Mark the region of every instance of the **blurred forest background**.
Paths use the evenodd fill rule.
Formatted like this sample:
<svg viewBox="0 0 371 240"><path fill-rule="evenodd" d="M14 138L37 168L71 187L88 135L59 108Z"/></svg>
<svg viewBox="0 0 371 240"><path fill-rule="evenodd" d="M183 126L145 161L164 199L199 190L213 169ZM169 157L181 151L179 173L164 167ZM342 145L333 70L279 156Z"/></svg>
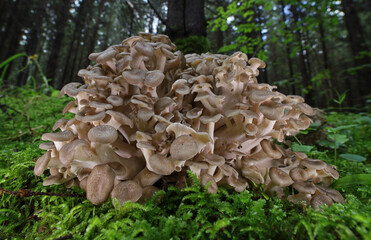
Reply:
<svg viewBox="0 0 371 240"><path fill-rule="evenodd" d="M91 64L87 57L91 52L99 52L114 44L119 44L122 40L139 32L161 33L169 35L178 48L186 53L195 52L199 53L206 52L231 54L235 51L243 51L250 57L259 57L267 63L267 68L260 73L259 81L277 85L280 92L304 96L309 104L323 108L341 108L347 110L359 110L370 104L371 83L371 0L273 0L269 1L257 0L234 1L230 0L49 0L0 0L0 89L9 89L28 85L41 90L46 84L58 89L67 83L82 80L77 77L78 70Z"/></svg>

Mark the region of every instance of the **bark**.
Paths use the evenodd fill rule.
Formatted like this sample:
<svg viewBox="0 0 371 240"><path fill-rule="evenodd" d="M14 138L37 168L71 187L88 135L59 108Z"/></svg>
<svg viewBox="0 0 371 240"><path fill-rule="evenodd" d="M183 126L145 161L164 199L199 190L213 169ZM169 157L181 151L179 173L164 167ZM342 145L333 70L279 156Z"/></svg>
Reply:
<svg viewBox="0 0 371 240"><path fill-rule="evenodd" d="M62 79L58 82L58 86L57 88L59 89L64 85L69 82L71 82L70 76L73 68L73 61L71 58L75 56L77 54L76 52L80 44L79 45L81 34L83 16L85 13L85 7L87 0L84 0L80 3L80 7L78 8L78 12L77 16L75 20L75 26L72 37L69 44L68 51L67 55L65 59L64 70Z"/></svg>
<svg viewBox="0 0 371 240"><path fill-rule="evenodd" d="M298 51L299 57L299 68L301 73L302 81L303 86L306 88L307 92L305 95L306 102L310 105L314 105L313 96L310 79L308 72L305 53L304 52L304 47L302 43L303 38L300 29L296 29L295 33L296 35L297 40L296 41L299 47L299 53ZM296 6L291 6L291 10L293 14L293 18L296 23L299 21L299 12Z"/></svg>
<svg viewBox="0 0 371 240"><path fill-rule="evenodd" d="M371 58L367 54L363 55L361 53L367 53L369 50L366 44L365 35L358 16L354 4L356 3L352 0L342 0L341 2L344 14L344 18L345 24L348 34L348 40L353 57L353 61L354 67L358 67L360 68L357 72L355 78L351 80L351 97L354 101L353 104L365 104L364 100L365 100L367 95L371 94L371 84L369 80L371 73L371 67L365 65L371 63Z"/></svg>
<svg viewBox="0 0 371 240"><path fill-rule="evenodd" d="M186 36L185 29L185 5L186 0L168 0L168 8L166 24L167 24L166 33L173 41L176 39L185 37Z"/></svg>
<svg viewBox="0 0 371 240"><path fill-rule="evenodd" d="M58 68L58 65L60 58L63 45L62 44L65 34L65 29L66 25L69 15L69 9L71 5L71 0L63 0L60 5L56 5L56 12L57 16L55 27L56 31L54 40L53 40L50 48L52 53L50 54L46 69L46 77L52 79L52 84L54 88L58 86L56 77Z"/></svg>

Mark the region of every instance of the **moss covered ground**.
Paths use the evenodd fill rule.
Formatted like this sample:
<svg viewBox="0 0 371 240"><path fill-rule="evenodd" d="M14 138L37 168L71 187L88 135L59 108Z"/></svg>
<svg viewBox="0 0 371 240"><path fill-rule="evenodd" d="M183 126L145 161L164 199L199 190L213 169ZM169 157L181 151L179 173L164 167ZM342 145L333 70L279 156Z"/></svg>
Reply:
<svg viewBox="0 0 371 240"><path fill-rule="evenodd" d="M236 193L228 189L220 188L218 194L214 195L207 194L195 177L190 173L186 188L180 190L174 187L169 187L160 191L150 200L143 205L128 202L121 208L114 208L110 201L96 207L83 197L84 192L77 188L67 189L63 186L43 186L42 182L46 175L40 177L34 176L33 169L36 159L41 156L43 151L38 149L43 133L50 132L55 121L62 117L62 110L69 98L56 98L57 92L52 90L51 97L32 90L16 89L0 93L0 199L0 239L371 239L371 195L370 180L371 168L370 164L371 150L371 113L352 114L331 112L326 114L327 123L320 126L315 125L287 143L297 150L305 151L310 158L319 158L330 164L336 164L341 178L333 183L333 187L340 191L346 199L346 204L334 204L319 211L305 206L292 204L286 201L267 197L258 189ZM57 193L65 196L40 195L44 193ZM308 141L314 136L315 140Z"/></svg>

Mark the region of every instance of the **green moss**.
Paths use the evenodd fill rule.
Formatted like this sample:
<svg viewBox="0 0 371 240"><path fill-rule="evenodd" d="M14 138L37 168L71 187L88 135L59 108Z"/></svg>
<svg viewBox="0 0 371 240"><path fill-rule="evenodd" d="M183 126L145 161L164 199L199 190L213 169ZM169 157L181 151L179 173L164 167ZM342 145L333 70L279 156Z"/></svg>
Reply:
<svg viewBox="0 0 371 240"><path fill-rule="evenodd" d="M22 198L3 193L0 197L0 239L55 239L61 237L67 237L76 239L229 239L370 239L371 213L371 194L370 186L361 184L338 188L347 200L345 204L335 204L330 207L324 207L322 212L274 198L266 198L258 191L245 191L239 194L221 187L216 195L207 194L195 176L191 174L186 188L180 190L174 187L170 187L157 193L153 198L143 205L128 202L120 209L115 209L109 200L100 206L95 206L83 198L48 196L37 196ZM51 131L51 126L62 116L61 111L69 99L43 96L25 91L22 95L9 95L2 103L15 109L0 113L0 119L2 123L0 151L0 187L9 190L28 189L34 191L82 194L82 190L75 188L67 189L63 186L43 186L42 181L46 176L37 177L33 173L34 160L43 153L37 148L42 133ZM348 125L361 120L360 127L342 130L340 134L346 134L350 140L338 149L339 153L349 152L362 155L369 158L368 137L369 125L366 120L369 115L343 114L332 113L327 117L332 127ZM371 168L367 161L358 163L339 158L336 163L341 176L363 173L370 174ZM312 150L308 154L312 157L318 157L330 163L334 163L334 149L314 144ZM24 113L19 115L16 111ZM31 101L27 108L26 104ZM28 126L35 130L31 131Z"/></svg>

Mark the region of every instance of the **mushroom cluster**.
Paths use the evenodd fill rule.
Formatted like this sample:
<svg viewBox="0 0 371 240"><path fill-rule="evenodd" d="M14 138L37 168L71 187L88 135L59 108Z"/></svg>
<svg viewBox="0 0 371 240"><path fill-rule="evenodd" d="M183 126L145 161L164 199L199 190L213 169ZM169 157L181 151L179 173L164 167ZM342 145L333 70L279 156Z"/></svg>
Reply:
<svg viewBox="0 0 371 240"><path fill-rule="evenodd" d="M208 193L215 193L220 185L230 186L238 192L263 183L267 193L296 202L303 201L317 208L321 203L344 202L340 193L327 187L339 176L336 168L320 160L309 159L305 154L291 151L273 143L274 139L281 143L285 136L293 135L310 126L313 109L305 103L303 98L298 96L287 96L274 90L275 86L257 83L260 68L264 68L266 63L256 58L249 59L242 51L229 56L217 54L196 54L182 55L166 35L157 35L142 33L137 36L126 39L121 44L112 46L102 52L89 54L89 59L97 63L77 72L86 84L68 83L60 92L61 97L65 94L76 99L64 107L63 113L72 112L75 117L69 120L62 118L53 125L53 132L60 128L60 132L43 134L42 139L52 141L40 144L40 148L48 151L36 161L35 174L39 176L48 168L50 173L43 183L45 186L53 184L64 184L68 187L78 186L86 191L87 197L93 204L101 204L109 198L117 198L121 205L127 200L143 202L159 189L153 185L167 176L190 170L195 173L203 185L209 184ZM284 190L291 186L293 191Z"/></svg>

